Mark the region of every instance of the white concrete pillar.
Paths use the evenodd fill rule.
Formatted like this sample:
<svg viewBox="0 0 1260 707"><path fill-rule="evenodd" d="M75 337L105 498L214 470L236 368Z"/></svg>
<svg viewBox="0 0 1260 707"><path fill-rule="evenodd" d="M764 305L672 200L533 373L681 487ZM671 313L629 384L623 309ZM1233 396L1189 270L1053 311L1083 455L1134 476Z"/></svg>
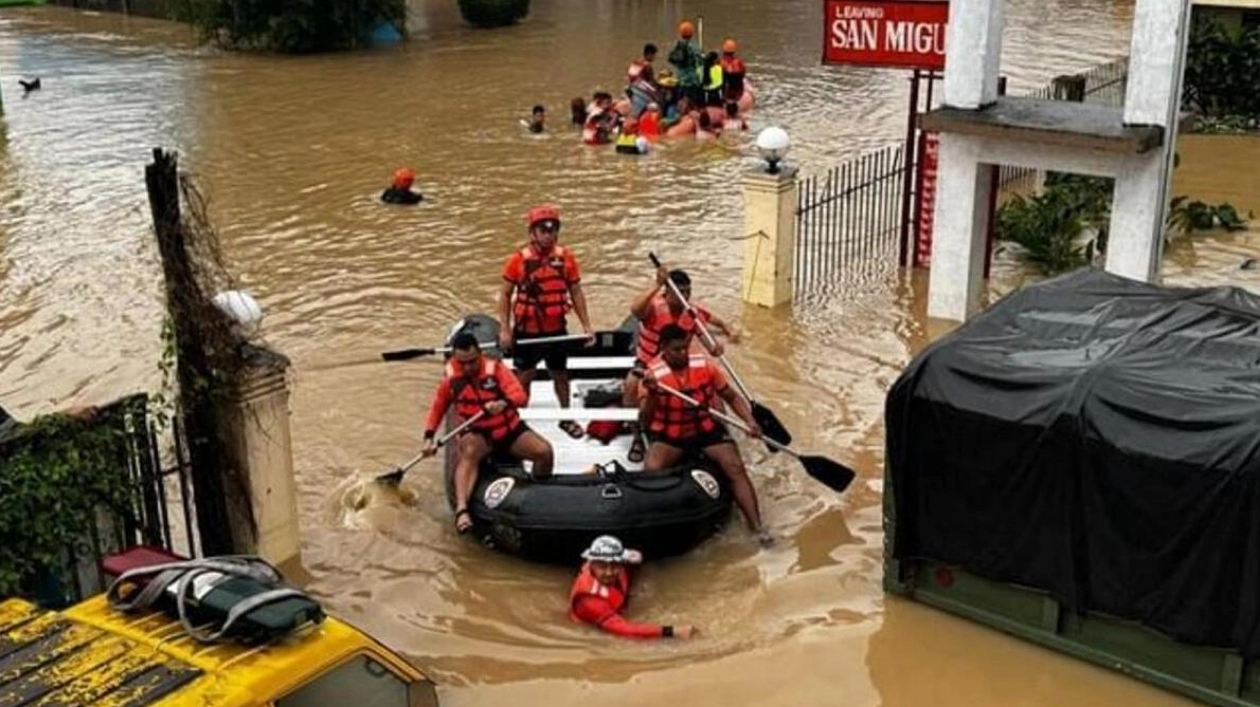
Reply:
<svg viewBox="0 0 1260 707"><path fill-rule="evenodd" d="M796 211L798 195L797 170L784 166L778 174L770 174L760 171L747 173L743 178L744 198L744 259L742 285L742 296L745 302L767 307L774 307L792 300L794 279L794 259L796 244Z"/></svg>
<svg viewBox="0 0 1260 707"><path fill-rule="evenodd" d="M987 207L991 184L988 166L979 161L981 138L944 132L940 136L938 177L929 287L928 316L963 321L979 310L984 286L983 269L987 224Z"/></svg>
<svg viewBox="0 0 1260 707"><path fill-rule="evenodd" d="M224 433L238 467L232 472L247 483L249 508L229 507L233 539L237 552L257 554L278 567L300 561L300 544L296 496L297 491L292 458L289 418L288 359L267 350L251 347L250 365L243 373L236 399L224 406Z"/></svg>
<svg viewBox="0 0 1260 707"><path fill-rule="evenodd" d="M1156 282L1158 277L1167 207L1167 173L1164 156L1161 151L1133 157L1121 177L1116 179L1111 214L1105 268L1108 272L1146 282Z"/></svg>
<svg viewBox="0 0 1260 707"><path fill-rule="evenodd" d="M1185 51L1188 34L1189 0L1138 0L1135 5L1124 110L1124 123L1132 125L1158 125L1167 127L1176 123L1179 108Z"/></svg>
<svg viewBox="0 0 1260 707"><path fill-rule="evenodd" d="M977 109L997 101L1005 0L950 0L948 27L946 35L946 70L944 74L943 102L945 106L963 109Z"/></svg>
<svg viewBox="0 0 1260 707"><path fill-rule="evenodd" d="M1189 29L1189 0L1136 0L1123 121L1130 125L1156 125L1164 128L1163 146L1154 154L1134 156L1131 167L1117 182L1114 194L1106 266L1108 272L1149 282L1158 280L1178 128L1185 55Z"/></svg>

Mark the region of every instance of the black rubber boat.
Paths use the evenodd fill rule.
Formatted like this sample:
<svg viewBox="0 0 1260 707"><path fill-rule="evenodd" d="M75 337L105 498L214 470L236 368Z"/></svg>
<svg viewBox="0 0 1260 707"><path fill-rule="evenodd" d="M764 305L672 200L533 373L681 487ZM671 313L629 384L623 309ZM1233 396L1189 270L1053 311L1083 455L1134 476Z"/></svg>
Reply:
<svg viewBox="0 0 1260 707"><path fill-rule="evenodd" d="M468 506L475 522L471 534L492 548L535 561L560 564L579 564L580 554L597 535L612 534L650 558L684 554L717 532L730 516L732 497L726 478L705 460L698 459L666 472L643 473L641 465L626 460L632 438L624 431L606 445L589 437L575 440L558 428L560 419L574 419L586 426L593 420L633 420L636 411L619 407L621 382L632 365L636 323L631 318L617 330L598 332L596 346L586 347L579 341L570 346L569 365L572 398L569 411L561 412L549 376L541 368L531 387L529 405L520 411L522 418L553 445L555 453L554 475L546 481L533 481L520 461L496 455L483 463ZM484 315L469 315L455 324L449 335L468 330L483 344L495 343L500 329L496 320ZM446 492L453 511L453 473L458 452L456 444L446 446ZM499 356L497 349L485 348L487 355ZM448 428L456 424L448 417Z"/></svg>

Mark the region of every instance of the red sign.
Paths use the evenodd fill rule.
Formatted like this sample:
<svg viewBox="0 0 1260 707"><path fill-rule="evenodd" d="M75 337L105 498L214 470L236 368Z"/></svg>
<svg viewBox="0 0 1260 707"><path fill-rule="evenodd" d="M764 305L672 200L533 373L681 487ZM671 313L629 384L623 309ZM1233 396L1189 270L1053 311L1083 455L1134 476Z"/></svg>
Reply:
<svg viewBox="0 0 1260 707"><path fill-rule="evenodd" d="M913 265L917 267L927 267L930 263L934 224L934 212L939 150L939 139L937 134L925 132L920 134L919 167L918 225L916 230L915 249Z"/></svg>
<svg viewBox="0 0 1260 707"><path fill-rule="evenodd" d="M943 70L945 61L945 35L949 3L932 0L825 0L824 64L853 64L871 66Z"/></svg>

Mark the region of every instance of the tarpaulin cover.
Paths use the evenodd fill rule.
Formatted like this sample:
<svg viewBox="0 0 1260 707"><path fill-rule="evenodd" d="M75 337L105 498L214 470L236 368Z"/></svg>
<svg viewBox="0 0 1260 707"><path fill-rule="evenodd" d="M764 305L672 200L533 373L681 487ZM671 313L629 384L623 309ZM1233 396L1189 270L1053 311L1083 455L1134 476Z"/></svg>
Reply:
<svg viewBox="0 0 1260 707"><path fill-rule="evenodd" d="M1249 658L1260 652L1260 298L1238 288L1169 289L1124 279L1100 271L1083 270L1021 289L921 352L890 390L886 405L888 471L895 521L891 552L897 559L926 558L957 565L982 577L1044 589L1071 608L1138 620L1181 641L1239 649Z"/></svg>

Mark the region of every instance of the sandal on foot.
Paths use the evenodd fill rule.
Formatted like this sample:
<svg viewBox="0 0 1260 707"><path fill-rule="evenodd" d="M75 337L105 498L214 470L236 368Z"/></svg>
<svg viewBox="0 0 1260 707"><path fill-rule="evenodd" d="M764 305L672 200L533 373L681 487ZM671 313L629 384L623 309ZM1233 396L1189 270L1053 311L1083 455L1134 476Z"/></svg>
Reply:
<svg viewBox="0 0 1260 707"><path fill-rule="evenodd" d="M635 464L642 463L645 457L645 444L642 435L636 433L633 436L632 443L626 457L628 461Z"/></svg>
<svg viewBox="0 0 1260 707"><path fill-rule="evenodd" d="M559 428L571 437L575 439L581 439L585 433L583 427L573 420L563 420L558 423Z"/></svg>
<svg viewBox="0 0 1260 707"><path fill-rule="evenodd" d="M461 535L466 533L473 527L473 519L469 510L466 508L456 511L454 519L455 529ZM462 517L467 519L466 524L461 524Z"/></svg>

